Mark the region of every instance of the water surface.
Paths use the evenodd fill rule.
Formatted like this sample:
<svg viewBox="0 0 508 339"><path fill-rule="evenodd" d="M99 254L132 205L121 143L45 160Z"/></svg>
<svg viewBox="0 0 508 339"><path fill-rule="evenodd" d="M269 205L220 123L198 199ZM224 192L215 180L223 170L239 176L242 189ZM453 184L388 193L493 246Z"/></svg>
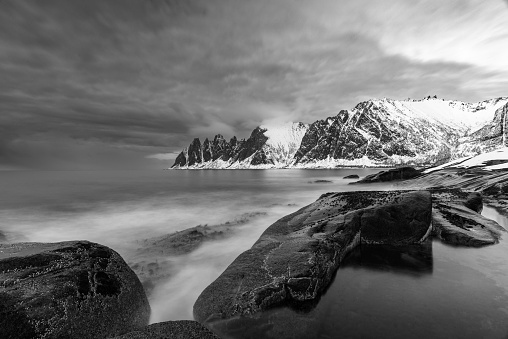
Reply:
<svg viewBox="0 0 508 339"><path fill-rule="evenodd" d="M316 200L321 194L331 191L392 188L386 185L353 186L341 177L351 174L365 175L378 171L365 169L346 170L136 171L94 172L0 172L0 229L10 241L32 241L49 242L84 239L107 245L119 252L131 266L136 261L140 240L171 233L199 225L217 225L229 223L234 226L224 238L207 242L190 253L163 258L171 263L167 276L156 284L149 296L152 312L151 322L192 318L192 306L200 293L242 252L251 247L265 229L278 219ZM255 319L232 322L220 329L223 336L235 338L508 338L508 240L506 235L500 244L479 249L450 247L435 241L420 247L401 250L363 248L354 252L337 272L334 281L320 301L298 309L280 308L261 314ZM483 214L508 227L508 221L493 209L485 207ZM318 179L332 182L316 183Z"/></svg>
<svg viewBox="0 0 508 339"><path fill-rule="evenodd" d="M192 306L203 289L220 275L223 270L242 252L251 247L265 229L276 220L317 199L321 194L331 191L358 190L359 186L347 186L350 181L342 179L345 175L354 174L365 175L378 171L365 169L346 170L223 170L191 171L96 171L0 172L0 229L10 241L52 242L70 240L87 240L104 244L118 251L131 265L139 260L137 250L142 246L139 240L171 233L199 225L218 225L228 223L234 225L224 239L207 242L193 252L183 255L151 258L155 262L163 260L168 263L167 277L157 282L149 297L152 308L152 322L167 320L192 319ZM318 180L325 180L330 182L314 183ZM373 185L366 189L376 189Z"/></svg>
<svg viewBox="0 0 508 339"><path fill-rule="evenodd" d="M506 235L499 244L482 248L464 248L445 245L435 239L421 246L411 246L404 248L396 248L373 246L360 246L348 256L338 270L333 282L319 302L301 307L285 307L273 309L250 319L238 319L214 324L217 331L226 338L426 338L508 338L508 240ZM492 208L485 206L483 214L504 226L508 227L508 219L500 215Z"/></svg>

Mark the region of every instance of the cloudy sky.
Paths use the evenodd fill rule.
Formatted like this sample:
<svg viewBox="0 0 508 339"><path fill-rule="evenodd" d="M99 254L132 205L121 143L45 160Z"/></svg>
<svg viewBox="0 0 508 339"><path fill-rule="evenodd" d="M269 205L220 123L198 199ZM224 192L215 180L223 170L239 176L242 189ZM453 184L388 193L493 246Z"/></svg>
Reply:
<svg viewBox="0 0 508 339"><path fill-rule="evenodd" d="M294 121L309 122L336 114L339 109L347 109L368 98L418 98L435 94L442 98L476 101L508 95L508 2L501 0L152 0L32 0L0 0L0 168L89 168L150 163L162 167L170 162L146 157L155 154L168 154L172 158L195 137L212 137L219 132L226 137L248 137L252 129L262 123Z"/></svg>

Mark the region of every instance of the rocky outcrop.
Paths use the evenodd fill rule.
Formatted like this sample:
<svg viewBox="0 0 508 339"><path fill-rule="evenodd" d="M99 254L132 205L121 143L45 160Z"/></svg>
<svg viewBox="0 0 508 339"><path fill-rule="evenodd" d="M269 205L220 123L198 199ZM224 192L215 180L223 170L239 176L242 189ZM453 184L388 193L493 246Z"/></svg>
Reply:
<svg viewBox="0 0 508 339"><path fill-rule="evenodd" d="M220 168L246 168L264 165L283 167L291 163L294 155L300 145L301 139L307 128L307 125L300 123L294 123L272 128L258 127L253 130L250 136L247 140L243 139L239 140L234 136L228 143L222 135L216 135L212 142L206 139L202 145L199 139L195 138L191 145L180 153L174 163L173 168L207 168L211 169Z"/></svg>
<svg viewBox="0 0 508 339"><path fill-rule="evenodd" d="M478 213L481 213L483 209L483 202L482 195L478 192L471 192L466 199L465 203L464 201L464 206Z"/></svg>
<svg viewBox="0 0 508 339"><path fill-rule="evenodd" d="M179 321L170 321L153 324L129 333L113 338L114 339L165 339L169 338L174 339L219 339L218 337L196 321L183 320Z"/></svg>
<svg viewBox="0 0 508 339"><path fill-rule="evenodd" d="M359 179L360 177L358 175L354 174L355 175L349 175L342 178L344 179Z"/></svg>
<svg viewBox="0 0 508 339"><path fill-rule="evenodd" d="M498 243L500 238L505 231L501 226L494 221L484 217L476 211L481 211L483 205L481 202L481 195L475 193L469 194L464 200L464 196L468 194L459 190L442 190L433 192L433 213L432 215L434 235L446 243L460 246L479 247Z"/></svg>
<svg viewBox="0 0 508 339"><path fill-rule="evenodd" d="M498 148L507 146L506 137L508 129L506 117L508 113L508 103L498 109L495 113L493 120L484 125L483 127L472 133L460 139L457 149L457 153L459 153L463 156L474 155L488 152Z"/></svg>
<svg viewBox="0 0 508 339"><path fill-rule="evenodd" d="M359 181L351 184L362 183L388 182L391 181L412 179L421 175L422 172L412 167L401 167L399 168L391 169L366 176L365 178Z"/></svg>
<svg viewBox="0 0 508 339"><path fill-rule="evenodd" d="M332 183L332 181L328 180L327 180L319 179L321 180L316 180L312 182L314 183Z"/></svg>
<svg viewBox="0 0 508 339"><path fill-rule="evenodd" d="M148 325L150 309L145 293L138 278L116 252L104 246L84 241L76 241L50 244L38 243L21 243L0 245L0 338L102 338L114 336Z"/></svg>
<svg viewBox="0 0 508 339"><path fill-rule="evenodd" d="M294 167L301 168L333 168L343 166L389 167L405 165L416 166L431 166L466 156L483 153L506 145L508 102L508 98L498 98L475 103L442 100L429 96L422 100L403 100L381 99L368 100L360 103L350 110L340 110L337 115L316 121L309 125L295 123L289 128L276 127L268 131L263 127L257 127L248 139L228 143L219 135L220 142L205 140L202 146L195 141L179 155L173 167L182 168L255 168L261 165L278 168ZM201 158L195 156L198 145L202 154ZM267 139L278 140L271 145L267 145Z"/></svg>
<svg viewBox="0 0 508 339"><path fill-rule="evenodd" d="M405 245L419 243L425 240L430 233L431 213L431 194L425 191L393 192L361 192L329 193L322 196L314 203L277 221L266 230L252 248L241 254L226 270L221 276L204 290L194 305L194 315L196 320L202 323L234 316L252 314L280 304L304 302L318 298L331 281L333 275L347 253L360 243L375 244Z"/></svg>
<svg viewBox="0 0 508 339"><path fill-rule="evenodd" d="M253 212L243 214L235 218L220 224L210 225L199 225L177 232L160 236L137 240L138 247L129 258L128 264L134 271L139 278L146 292L149 296L157 284L173 275L176 269L173 257L187 254L195 250L205 242L227 238L232 236L243 225L260 216L266 215L266 212Z"/></svg>

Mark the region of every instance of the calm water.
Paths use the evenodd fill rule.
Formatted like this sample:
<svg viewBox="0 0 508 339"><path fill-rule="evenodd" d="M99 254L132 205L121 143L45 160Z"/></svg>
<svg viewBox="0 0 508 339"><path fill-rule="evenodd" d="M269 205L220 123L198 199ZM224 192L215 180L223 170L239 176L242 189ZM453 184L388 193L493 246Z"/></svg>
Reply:
<svg viewBox="0 0 508 339"><path fill-rule="evenodd" d="M131 264L135 261L139 240L171 233L201 224L217 225L241 219L246 222L236 224L228 238L208 242L189 254L166 258L172 263L168 277L158 282L149 297L152 308L152 322L192 318L192 305L201 291L210 283L242 252L251 246L268 226L281 217L315 200L320 194L330 191L390 188L386 186L349 186L343 176L355 173L363 176L377 170L351 170L186 171L112 172L0 172L0 230L12 241L56 241L84 239L101 243L114 248ZM480 249L456 248L433 242L421 247L403 250L365 248L352 254L344 266L339 269L333 283L317 305L310 305L304 310L276 309L248 322L231 322L219 329L224 335L237 338L435 338L508 338L508 243L506 235L501 244ZM492 209L485 208L484 213L507 227L507 221ZM316 180L330 180L332 183L315 183Z"/></svg>
<svg viewBox="0 0 508 339"><path fill-rule="evenodd" d="M237 223L230 237L205 244L189 254L164 258L171 263L167 279L158 282L149 297L152 308L152 322L167 320L192 319L192 307L199 294L209 284L242 252L251 247L265 229L278 219L315 200L323 193L331 191L358 190L359 186L348 186L343 177L350 174L366 175L378 171L365 169L348 170L298 170L170 171L66 172L0 172L0 229L10 241L51 242L82 239L97 242L115 249L131 264L137 260L136 251L139 247L139 240L171 233L202 224L217 225L241 219L245 222ZM317 180L329 180L329 183L313 183Z"/></svg>
<svg viewBox="0 0 508 339"><path fill-rule="evenodd" d="M508 240L506 235L500 244L482 248L459 248L445 245L437 241L430 241L423 246L409 247L403 250L391 248L364 247L353 252L339 269L332 284L317 305L308 305L306 309L282 308L271 310L253 319L238 319L214 324L216 330L226 338L404 338L508 338ZM484 214L508 229L508 219L501 216L492 208L484 207Z"/></svg>

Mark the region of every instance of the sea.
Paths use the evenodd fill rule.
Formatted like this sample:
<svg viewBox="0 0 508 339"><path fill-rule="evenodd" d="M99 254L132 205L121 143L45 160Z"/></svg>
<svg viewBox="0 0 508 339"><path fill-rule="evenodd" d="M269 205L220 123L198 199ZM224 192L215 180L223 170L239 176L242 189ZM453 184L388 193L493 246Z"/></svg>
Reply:
<svg viewBox="0 0 508 339"><path fill-rule="evenodd" d="M54 242L72 240L86 240L106 245L119 253L133 267L141 242L197 226L232 225L229 234L204 242L191 252L167 257L171 270L155 283L148 296L152 311L151 322L193 319L192 306L202 290L218 277L239 254L251 247L265 229L277 220L316 200L322 193L346 191L394 189L393 184L349 185L353 180L343 178L354 173L362 177L380 170L364 168L315 170L291 169L283 170L178 170L116 171L0 171L0 229L7 241ZM340 334L345 338L405 338L409 337L462 338L508 338L508 240L506 235L500 244L480 249L451 247L434 240L422 253L398 252L352 254L345 264L338 270L333 283L318 303L306 309L279 308L263 314L250 330L224 330L224 336L234 338L333 338ZM485 207L483 213L508 228L508 220L492 208ZM306 323L305 329L295 330ZM296 326L287 326L293 320ZM277 322L287 324L279 327Z"/></svg>

